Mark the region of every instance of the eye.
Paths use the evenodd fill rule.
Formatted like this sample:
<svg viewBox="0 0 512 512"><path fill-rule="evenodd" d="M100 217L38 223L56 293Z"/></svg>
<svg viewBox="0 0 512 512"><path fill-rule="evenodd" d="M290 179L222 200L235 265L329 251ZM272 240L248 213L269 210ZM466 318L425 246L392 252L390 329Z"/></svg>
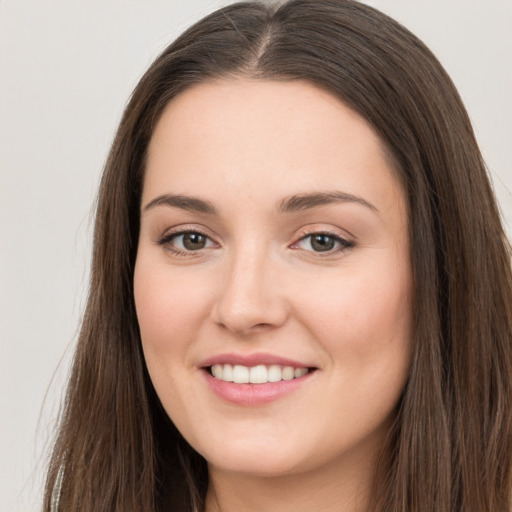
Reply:
<svg viewBox="0 0 512 512"><path fill-rule="evenodd" d="M291 247L319 253L331 253L338 252L353 246L353 243L337 235L326 233L312 233L303 237Z"/></svg>
<svg viewBox="0 0 512 512"><path fill-rule="evenodd" d="M159 245L165 246L169 250L178 254L196 252L205 249L217 246L207 235L197 231L183 231L181 232L176 232L165 235L158 241Z"/></svg>

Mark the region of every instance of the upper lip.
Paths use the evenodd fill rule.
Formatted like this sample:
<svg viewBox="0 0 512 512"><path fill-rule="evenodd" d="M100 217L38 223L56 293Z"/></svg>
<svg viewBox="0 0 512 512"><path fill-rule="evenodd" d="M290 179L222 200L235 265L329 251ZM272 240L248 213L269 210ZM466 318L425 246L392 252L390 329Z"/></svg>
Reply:
<svg viewBox="0 0 512 512"><path fill-rule="evenodd" d="M271 365L290 366L296 368L309 368L312 366L295 360L280 356L268 353L241 354L229 353L224 354L220 354L207 358L199 364L200 368L209 367L215 364L223 364L240 365L250 367L261 365Z"/></svg>

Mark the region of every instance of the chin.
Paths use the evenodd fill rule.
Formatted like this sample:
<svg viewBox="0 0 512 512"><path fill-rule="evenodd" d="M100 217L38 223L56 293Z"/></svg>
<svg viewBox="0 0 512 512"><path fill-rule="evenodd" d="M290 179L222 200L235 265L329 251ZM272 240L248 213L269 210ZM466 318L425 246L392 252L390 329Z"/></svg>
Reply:
<svg viewBox="0 0 512 512"><path fill-rule="evenodd" d="M206 460L209 466L222 471L264 477L271 477L292 474L300 471L308 459L306 452L297 445L287 443L285 439L244 437L239 439L227 436L217 440L213 436L208 439L208 443L204 446L193 446Z"/></svg>
<svg viewBox="0 0 512 512"><path fill-rule="evenodd" d="M225 457L217 457L214 455L206 459L209 467L224 472L263 478L268 477L275 477L295 474L304 470L301 463L287 456L282 457L273 452L268 451L262 453L261 450L257 452L249 451L246 453L240 453Z"/></svg>

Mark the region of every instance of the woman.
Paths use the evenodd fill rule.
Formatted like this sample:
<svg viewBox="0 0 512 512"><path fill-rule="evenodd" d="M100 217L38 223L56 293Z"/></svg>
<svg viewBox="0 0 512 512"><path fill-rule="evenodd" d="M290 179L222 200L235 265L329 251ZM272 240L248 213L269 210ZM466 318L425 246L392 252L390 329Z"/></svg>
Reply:
<svg viewBox="0 0 512 512"><path fill-rule="evenodd" d="M186 32L157 59L137 86L123 117L102 180L97 211L91 289L47 484L45 510L275 510L470 511L509 512L511 505L511 382L512 284L509 249L468 117L449 78L431 53L407 30L372 8L347 0L295 0L276 7L238 3L208 16Z"/></svg>

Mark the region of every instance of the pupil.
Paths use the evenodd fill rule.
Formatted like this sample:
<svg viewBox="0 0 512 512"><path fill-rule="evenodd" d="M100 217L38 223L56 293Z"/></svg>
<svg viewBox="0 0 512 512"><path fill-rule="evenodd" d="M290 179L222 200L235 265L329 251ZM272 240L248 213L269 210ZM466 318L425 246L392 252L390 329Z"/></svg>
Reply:
<svg viewBox="0 0 512 512"><path fill-rule="evenodd" d="M184 247L190 250L196 250L204 248L206 240L206 237L198 233L188 233L183 236L183 243Z"/></svg>
<svg viewBox="0 0 512 512"><path fill-rule="evenodd" d="M312 238L311 244L314 250L319 252L328 251L334 248L335 242L331 236L327 235L314 235Z"/></svg>

